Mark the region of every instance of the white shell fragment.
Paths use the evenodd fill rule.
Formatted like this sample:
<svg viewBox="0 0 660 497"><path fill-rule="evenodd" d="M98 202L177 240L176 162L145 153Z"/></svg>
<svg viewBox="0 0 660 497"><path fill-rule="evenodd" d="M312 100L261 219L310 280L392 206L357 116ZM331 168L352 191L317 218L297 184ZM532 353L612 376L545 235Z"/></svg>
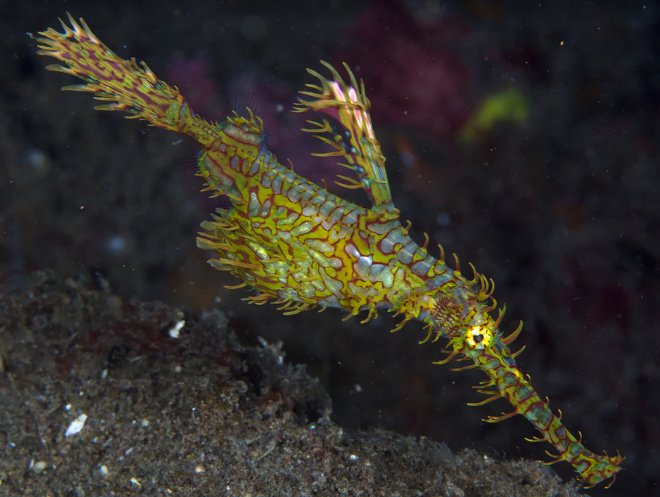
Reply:
<svg viewBox="0 0 660 497"><path fill-rule="evenodd" d="M75 435L79 433L84 427L87 419L87 415L83 413L70 423L65 432L65 437L70 437Z"/></svg>
<svg viewBox="0 0 660 497"><path fill-rule="evenodd" d="M168 331L169 336L174 339L178 338L181 330L185 325L185 320L181 319L176 322Z"/></svg>

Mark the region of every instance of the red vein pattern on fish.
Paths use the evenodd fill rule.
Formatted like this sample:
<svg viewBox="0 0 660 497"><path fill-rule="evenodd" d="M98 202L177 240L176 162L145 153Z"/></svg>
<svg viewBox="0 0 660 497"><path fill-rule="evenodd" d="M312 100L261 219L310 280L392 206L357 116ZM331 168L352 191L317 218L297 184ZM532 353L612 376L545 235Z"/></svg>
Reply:
<svg viewBox="0 0 660 497"><path fill-rule="evenodd" d="M467 362L456 370L480 368L487 378L474 388L487 398L469 405L483 405L501 398L513 405L512 412L484 419L492 424L519 414L525 417L540 433L528 441L549 443L554 449L549 464L564 461L573 466L580 480L587 488L609 479L612 485L624 457L595 453L583 446L580 432L575 436L561 423L561 410L555 413L531 385L530 378L519 370L515 359L522 349L513 353L509 347L522 331L522 323L508 335L499 329L504 312L493 296L494 282L469 265L470 278L463 274L458 257L453 253L454 268L448 266L442 246L439 259L427 252L428 235L422 247L412 240L392 201L383 156L370 119L370 104L363 85L344 63L345 80L333 66L321 61L327 75L308 69L314 79L300 95L292 110L311 114L308 131L325 144L327 150L314 155L335 157L348 171L336 181L347 189L364 189L372 207L365 208L338 197L279 163L266 146L263 121L248 108L243 116L235 112L222 123L207 122L192 111L177 89L158 79L145 63L121 59L96 37L82 18L78 23L69 15L61 33L52 28L40 33L38 54L56 58L63 65L49 65L47 69L75 76L85 83L62 89L93 93L100 110L126 111L127 117L146 120L149 124L192 137L202 147L197 170L212 196L227 196L233 207L218 210L203 224L196 245L214 254L209 265L232 274L254 293L245 299L254 304L273 303L288 316L311 308L339 308L354 316L364 313L363 324L384 310L402 318L393 331L399 331L408 321L421 321L426 332L420 343L443 343L446 356L434 364L446 364L453 360Z"/></svg>

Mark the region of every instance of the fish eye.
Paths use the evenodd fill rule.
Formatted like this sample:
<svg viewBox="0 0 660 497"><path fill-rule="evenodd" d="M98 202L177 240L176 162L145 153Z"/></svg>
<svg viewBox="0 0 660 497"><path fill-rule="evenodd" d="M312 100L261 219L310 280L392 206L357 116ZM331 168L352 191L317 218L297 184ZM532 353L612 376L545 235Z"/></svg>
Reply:
<svg viewBox="0 0 660 497"><path fill-rule="evenodd" d="M484 325L474 325L468 329L465 335L465 339L467 343L471 348L481 350L490 346L493 340L493 333L491 329Z"/></svg>

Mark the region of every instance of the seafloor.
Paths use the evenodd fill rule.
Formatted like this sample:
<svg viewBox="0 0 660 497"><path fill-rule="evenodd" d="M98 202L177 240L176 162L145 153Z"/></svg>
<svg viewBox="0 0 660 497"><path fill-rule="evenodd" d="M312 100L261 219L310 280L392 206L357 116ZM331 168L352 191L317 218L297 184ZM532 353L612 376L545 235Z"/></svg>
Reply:
<svg viewBox="0 0 660 497"><path fill-rule="evenodd" d="M92 290L73 280L61 280L48 273L39 273L19 292L5 291L0 298L0 324L4 362L0 372L0 431L2 438L0 470L0 496L120 496L137 494L155 496L409 496L576 497L580 493L542 464L527 460L502 460L467 448L455 454L443 443L378 429L346 431L332 420L331 402L324 388L301 367L287 362L280 344L269 344L263 339L248 343L228 328L228 319L221 307L197 316L165 304L123 300L104 289Z"/></svg>
<svg viewBox="0 0 660 497"><path fill-rule="evenodd" d="M534 433L523 418L489 426L479 419L508 408L503 403L473 409L464 404L479 399L470 387L483 378L479 372L455 373L429 363L441 357L440 344L417 346L422 332L412 324L393 336L387 315L363 326L332 311L285 316L269 306L249 306L240 300L247 292L222 288L237 282L205 265L207 255L195 247L195 232L218 204L200 193L194 165L197 150L191 142L112 114L94 112L89 95L59 92L72 78L46 71L31 37L67 13L85 17L98 36L121 56L145 59L158 75L178 85L197 111L211 119L220 119L228 109L251 105L265 118L269 145L283 161L290 157L299 173L332 186L333 165L308 157L320 147L297 131L303 123L287 109L319 60L346 61L363 77L385 154L395 202L421 242L423 232L494 279L498 301L507 303L507 328L525 320L519 364L574 431L582 430L587 447L625 454L624 470L611 490L593 489L588 494L613 497L657 495L660 478L660 221L659 115L660 10L655 2L537 2L435 1L183 2L171 0L102 3L75 1L0 3L0 284L19 293L1 296L15 318L30 312L29 290L53 315L35 311L29 322L0 322L0 356L4 361L0 435L0 481L29 487L11 489L41 495L38 485L71 483L72 495L95 495L76 481L108 483L98 471L104 463L110 477L135 478L141 483L198 485L224 470L214 463L227 451L250 462L250 432L273 473L276 456L287 458L273 433L299 445L296 457L328 451L299 468L330 461L353 489L368 481L396 481L414 496L403 471L398 480L344 460L359 447L374 447L356 455L395 470L403 453L425 470L417 476L440 495L454 495L443 485L459 464L483 464L472 473L512 471L512 482L530 465L502 466L495 460L544 459L543 447L522 441ZM289 364L305 364L317 387L297 371L298 386L281 386L291 367L249 366L248 358L217 358L234 347L272 362L275 355L256 338L281 344ZM103 297L62 281L84 277L110 287L117 297ZM177 341L162 336L176 317L181 308L189 327ZM84 411L89 418L80 436L62 437L67 425ZM470 490L468 480L451 480L468 495L486 495L485 490ZM32 274L45 268L56 273L34 287ZM567 464L552 466L566 482L573 476ZM316 472L290 476L312 486ZM249 475L270 481L256 461ZM489 455L486 462L461 452L465 448ZM307 413L301 411L300 398L318 401ZM115 318L139 325L103 328ZM145 444L139 460L122 454ZM254 368L275 377L246 378ZM25 446L12 445L18 425ZM133 298L165 304L123 304ZM246 425L226 425L237 416L246 420ZM80 321L60 322L67 311ZM95 326L79 329L83 315ZM214 438L229 429L229 441ZM262 382L277 393L258 391ZM108 315L94 315L104 304ZM225 328L215 321L222 312Z"/></svg>

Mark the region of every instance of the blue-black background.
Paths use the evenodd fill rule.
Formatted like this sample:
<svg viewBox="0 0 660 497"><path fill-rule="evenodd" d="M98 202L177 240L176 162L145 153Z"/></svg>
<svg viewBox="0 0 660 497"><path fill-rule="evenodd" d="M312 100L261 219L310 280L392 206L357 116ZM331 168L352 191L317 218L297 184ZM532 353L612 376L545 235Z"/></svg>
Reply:
<svg viewBox="0 0 660 497"><path fill-rule="evenodd" d="M104 277L121 296L157 299L196 310L219 305L231 308L232 326L241 334L283 341L290 361L303 363L328 386L334 401L334 419L351 429L373 425L445 441L453 448L471 447L509 457L543 458L543 447L522 441L533 429L521 418L494 425L480 423L481 416L500 413L498 404L474 409L464 404L479 399L469 386L481 380L480 372L452 373L429 363L440 356L440 344L416 346L423 333L412 323L395 336L386 332L393 324L386 315L364 327L331 310L286 317L271 307L253 307L239 301L245 290L228 292L221 285L235 281L205 265L206 255L195 247L195 230L217 204L198 192L194 143L119 116L93 112L89 95L59 93L59 86L74 83L66 76L46 72L29 35L53 25L68 12L85 18L98 36L121 56L143 58L159 76L178 85L199 113L219 120L228 109L251 105L265 118L271 147L282 161L291 158L300 174L332 184L333 165L308 156L320 147L297 130L302 123L287 111L306 78L305 67L320 68L318 60L347 61L365 84L373 105L373 121L386 155L395 203L421 243L423 231L497 281L496 298L508 305L508 327L523 319L526 328L518 343L528 346L518 363L555 408L562 408L568 428L582 431L591 450L621 451L628 459L609 497L657 493L660 462L660 306L660 183L658 122L660 118L659 6L652 2L538 2L434 1L182 2L171 0L128 2L13 2L2 0L0 55L0 279L17 284L34 269L51 268L64 275L83 272ZM499 121L477 124L487 102L498 102L504 102ZM568 465L557 465L563 478L573 476Z"/></svg>

